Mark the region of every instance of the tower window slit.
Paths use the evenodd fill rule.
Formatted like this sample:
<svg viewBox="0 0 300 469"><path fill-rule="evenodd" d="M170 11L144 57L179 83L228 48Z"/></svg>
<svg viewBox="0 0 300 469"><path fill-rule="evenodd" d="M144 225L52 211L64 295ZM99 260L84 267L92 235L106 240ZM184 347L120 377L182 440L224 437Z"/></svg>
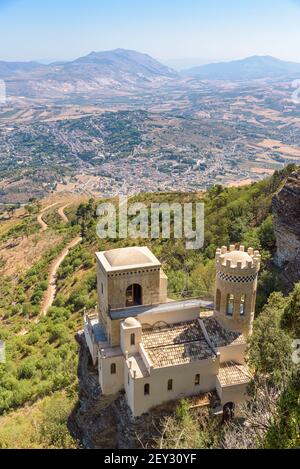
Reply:
<svg viewBox="0 0 300 469"><path fill-rule="evenodd" d="M241 297L240 308L240 316L245 316L245 312L246 300L246 296L244 293Z"/></svg>
<svg viewBox="0 0 300 469"><path fill-rule="evenodd" d="M233 294L229 294L227 297L227 305L226 312L227 316L232 317L234 312L234 296Z"/></svg>

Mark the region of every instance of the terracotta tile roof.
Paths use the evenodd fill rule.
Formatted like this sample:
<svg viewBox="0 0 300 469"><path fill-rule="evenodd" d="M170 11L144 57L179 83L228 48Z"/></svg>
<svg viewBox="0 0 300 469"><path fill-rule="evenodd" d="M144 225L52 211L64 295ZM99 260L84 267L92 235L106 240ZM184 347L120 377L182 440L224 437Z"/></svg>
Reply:
<svg viewBox="0 0 300 469"><path fill-rule="evenodd" d="M244 344L245 340L244 336L240 332L229 331L223 328L221 324L212 316L200 316L203 322L206 330L211 341L214 347L220 347L239 344Z"/></svg>
<svg viewBox="0 0 300 469"><path fill-rule="evenodd" d="M152 363L155 368L190 363L191 361L202 360L215 357L215 354L206 341L198 320L191 321L151 328L144 329L142 335L142 342Z"/></svg>
<svg viewBox="0 0 300 469"><path fill-rule="evenodd" d="M213 352L208 345L205 340L194 342L171 346L161 347L155 347L151 349L147 349L148 355L152 362L154 367L157 368L188 363L194 361L203 360L208 358L212 358L215 356Z"/></svg>
<svg viewBox="0 0 300 469"><path fill-rule="evenodd" d="M241 384L245 384L249 383L251 379L251 375L247 366L238 364L234 362L228 362L221 364L219 371L218 378L221 386L229 386Z"/></svg>
<svg viewBox="0 0 300 469"><path fill-rule="evenodd" d="M145 347L145 348L155 346L178 344L197 340L204 339L204 336L199 323L197 319L192 321L190 321L173 324L166 324L159 327L144 328L142 335L142 341Z"/></svg>

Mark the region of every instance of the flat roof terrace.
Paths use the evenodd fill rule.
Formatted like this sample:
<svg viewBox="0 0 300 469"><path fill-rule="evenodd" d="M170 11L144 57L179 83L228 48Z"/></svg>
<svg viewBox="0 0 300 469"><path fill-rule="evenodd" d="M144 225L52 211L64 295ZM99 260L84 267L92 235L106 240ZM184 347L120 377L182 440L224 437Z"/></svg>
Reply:
<svg viewBox="0 0 300 469"><path fill-rule="evenodd" d="M110 315L111 319L115 320L120 319L124 319L128 317L136 317L145 313L158 314L165 313L169 313L175 311L182 311L187 310L193 308L197 309L198 307L200 313L200 308L202 309L213 310L214 306L213 302L199 299L189 299L191 300L172 301L163 304L153 305L145 305L125 308L112 310L110 311Z"/></svg>

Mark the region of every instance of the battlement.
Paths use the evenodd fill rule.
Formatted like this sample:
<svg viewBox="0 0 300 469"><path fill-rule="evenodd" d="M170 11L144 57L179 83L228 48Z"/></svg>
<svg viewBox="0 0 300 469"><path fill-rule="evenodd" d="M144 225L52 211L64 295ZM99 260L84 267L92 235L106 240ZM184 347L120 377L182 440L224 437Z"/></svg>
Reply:
<svg viewBox="0 0 300 469"><path fill-rule="evenodd" d="M235 245L230 245L229 250L226 245L221 248L217 249L216 254L216 266L218 271L226 272L230 274L251 274L256 273L260 270L261 256L258 250L255 250L251 247L246 251L244 246L240 246L238 249Z"/></svg>

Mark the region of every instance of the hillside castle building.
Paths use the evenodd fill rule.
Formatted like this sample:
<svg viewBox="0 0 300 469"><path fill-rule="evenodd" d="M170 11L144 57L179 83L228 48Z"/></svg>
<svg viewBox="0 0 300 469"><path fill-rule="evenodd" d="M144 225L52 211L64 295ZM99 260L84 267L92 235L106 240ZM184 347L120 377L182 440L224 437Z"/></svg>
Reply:
<svg viewBox="0 0 300 469"><path fill-rule="evenodd" d="M159 261L147 247L132 247L97 253L98 314L94 317L84 316L84 329L85 337L94 365L98 367L99 382L103 395L112 395L124 390L127 401L134 417L147 412L153 407L175 399L216 391L223 406L242 402L247 398L246 389L251 377L245 362L246 340L252 331L256 298L257 280L261 258L259 252L249 248L230 246L218 249L216 253L216 278L214 302L195 299L172 301L167 298L167 278Z"/></svg>

